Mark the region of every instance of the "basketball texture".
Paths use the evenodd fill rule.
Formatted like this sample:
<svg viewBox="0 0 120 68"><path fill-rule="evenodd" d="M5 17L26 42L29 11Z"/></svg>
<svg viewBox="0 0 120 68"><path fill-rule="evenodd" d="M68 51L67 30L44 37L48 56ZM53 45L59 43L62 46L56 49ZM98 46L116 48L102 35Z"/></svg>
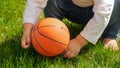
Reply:
<svg viewBox="0 0 120 68"><path fill-rule="evenodd" d="M35 25L32 30L31 35L32 44L36 51L42 55L47 56L56 56L64 52L64 51L67 47L68 46L70 37L68 28L66 26L63 22L55 18L45 18L41 20L37 23Z"/></svg>

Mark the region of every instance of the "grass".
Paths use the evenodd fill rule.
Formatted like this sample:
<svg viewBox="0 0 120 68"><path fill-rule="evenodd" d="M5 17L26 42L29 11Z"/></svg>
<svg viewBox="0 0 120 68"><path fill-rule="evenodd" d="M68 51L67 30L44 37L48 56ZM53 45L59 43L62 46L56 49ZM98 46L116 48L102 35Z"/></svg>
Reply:
<svg viewBox="0 0 120 68"><path fill-rule="evenodd" d="M66 59L61 56L51 57L53 58L47 57L42 56L36 52L32 46L30 48L26 49L22 49L21 46L21 38L23 30L22 29L22 16L25 4L26 3L25 0L1 0L0 3L0 68L120 68L120 52L118 51L114 52L109 50L105 50L101 41L97 41L99 42L95 45L89 44L83 48L79 54L79 55L72 59ZM68 20L64 19L63 21L65 22L69 29L71 34L71 38L73 38L78 34L81 29L82 26L74 24L71 24Z"/></svg>

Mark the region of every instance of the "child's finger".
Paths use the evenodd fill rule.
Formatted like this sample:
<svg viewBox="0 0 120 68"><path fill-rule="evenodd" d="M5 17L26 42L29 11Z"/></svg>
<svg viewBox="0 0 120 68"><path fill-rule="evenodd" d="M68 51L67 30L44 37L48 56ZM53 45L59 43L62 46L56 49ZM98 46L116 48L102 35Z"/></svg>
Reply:
<svg viewBox="0 0 120 68"><path fill-rule="evenodd" d="M21 47L24 48L25 48L26 44L25 38L22 37L21 42Z"/></svg>
<svg viewBox="0 0 120 68"><path fill-rule="evenodd" d="M71 58L73 56L73 52L69 50L65 53L64 57L69 58Z"/></svg>

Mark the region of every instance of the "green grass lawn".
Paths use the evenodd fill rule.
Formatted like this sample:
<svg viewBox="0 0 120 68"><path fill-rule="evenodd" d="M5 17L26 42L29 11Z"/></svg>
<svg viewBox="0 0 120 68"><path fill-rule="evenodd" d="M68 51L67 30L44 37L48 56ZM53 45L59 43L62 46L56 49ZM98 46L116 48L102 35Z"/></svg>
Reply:
<svg viewBox="0 0 120 68"><path fill-rule="evenodd" d="M105 50L101 41L97 41L99 42L95 45L89 44L83 48L79 54L79 55L72 59L66 59L61 56L51 57L53 58L47 57L45 57L40 55L36 52L32 46L30 48L26 49L23 49L22 50L20 41L21 43L22 29L22 15L26 1L25 3L25 0L0 0L0 68L120 68L120 53L119 51L113 52L109 50ZM74 24L72 24L68 21L66 19L62 20L65 22L69 29L71 34L71 38L73 38L78 34L81 29L82 26Z"/></svg>

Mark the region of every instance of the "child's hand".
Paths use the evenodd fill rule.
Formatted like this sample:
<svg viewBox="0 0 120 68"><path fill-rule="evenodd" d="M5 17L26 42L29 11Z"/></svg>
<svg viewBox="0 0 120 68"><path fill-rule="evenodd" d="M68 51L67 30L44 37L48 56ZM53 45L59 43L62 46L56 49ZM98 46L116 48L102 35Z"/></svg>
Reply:
<svg viewBox="0 0 120 68"><path fill-rule="evenodd" d="M72 58L76 56L80 51L80 49L83 47L74 39L71 40L66 53L65 53L64 57L68 58Z"/></svg>
<svg viewBox="0 0 120 68"><path fill-rule="evenodd" d="M30 35L33 25L29 23L25 23L23 26L24 30L21 40L21 44L22 48L25 48L26 49L30 46L31 42Z"/></svg>
<svg viewBox="0 0 120 68"><path fill-rule="evenodd" d="M80 51L80 49L88 43L89 42L80 35L77 36L77 37L71 40L67 50L66 49L66 54L65 52L64 57L68 58L72 58L76 56L76 54L77 56Z"/></svg>

